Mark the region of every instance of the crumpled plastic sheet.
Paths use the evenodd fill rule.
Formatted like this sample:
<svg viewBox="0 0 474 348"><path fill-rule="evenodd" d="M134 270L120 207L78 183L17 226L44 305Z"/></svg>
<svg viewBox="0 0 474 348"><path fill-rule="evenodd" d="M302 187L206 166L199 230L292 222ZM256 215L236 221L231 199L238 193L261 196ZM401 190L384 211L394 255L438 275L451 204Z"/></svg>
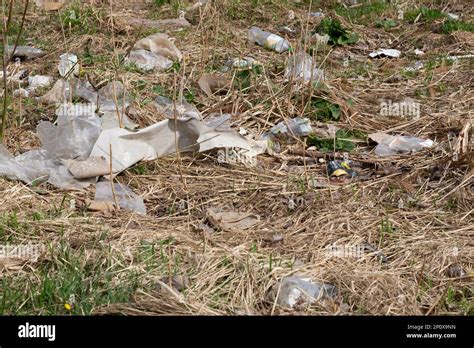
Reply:
<svg viewBox="0 0 474 348"><path fill-rule="evenodd" d="M287 121L287 123L283 121L271 128L270 132L265 133L261 136L260 140L273 139L286 143L294 143L292 136L299 137L307 136L313 132L310 121L309 119L305 118L296 117Z"/></svg>
<svg viewBox="0 0 474 348"><path fill-rule="evenodd" d="M120 208L129 211L139 214L146 215L146 207L142 198L136 194L128 187L122 184L118 183L114 183L115 197ZM108 181L97 182L96 191L94 200L100 202L114 202L114 193L112 190L111 183Z"/></svg>
<svg viewBox="0 0 474 348"><path fill-rule="evenodd" d="M152 52L156 54L167 58L173 60L181 61L183 57L182 53L180 51L174 44L170 39L168 35L163 33L157 33L140 40L133 46L134 50L139 49L143 49Z"/></svg>
<svg viewBox="0 0 474 348"><path fill-rule="evenodd" d="M10 179L22 181L29 184L36 182L47 182L61 189L81 189L95 183L96 178L91 178L80 180L76 180L61 160L67 159L88 158L91 151L101 132L100 121L95 115L76 115L64 109L69 105L65 104L58 109L58 124L54 125L49 122L41 122L37 127L37 132L42 144L42 148L32 150L14 157L3 147L0 152L0 176L5 176Z"/></svg>
<svg viewBox="0 0 474 348"><path fill-rule="evenodd" d="M208 126L202 121L198 119L191 118L187 120L178 119L174 120L170 119L164 120L134 133L124 129L119 128L104 130L101 134L91 153L91 156L101 156L108 160L110 156L110 145L112 149L112 163L113 173L118 173L142 160L153 160L159 157L174 153L178 150L182 152L198 151L202 152L217 148L237 147L251 151L252 147L245 137L234 131L218 131Z"/></svg>
<svg viewBox="0 0 474 348"><path fill-rule="evenodd" d="M379 49L379 50L372 52L368 55L372 58L381 57L387 57L396 58L400 57L401 53L401 51L394 49Z"/></svg>
<svg viewBox="0 0 474 348"><path fill-rule="evenodd" d="M146 71L156 70L161 71L170 68L174 61L182 61L183 55L181 52L174 44L171 40L168 35L162 33L158 33L137 41L133 47L133 49L125 59L126 63L134 63L139 68Z"/></svg>
<svg viewBox="0 0 474 348"><path fill-rule="evenodd" d="M306 82L312 81L317 82L320 80L324 80L324 71L317 68L314 62L312 57L308 54L303 51L288 58L287 67L285 73L285 78L289 80L294 79L301 79Z"/></svg>
<svg viewBox="0 0 474 348"><path fill-rule="evenodd" d="M94 113L78 115L74 113L73 105L67 104L62 104L57 111L57 127L48 121L40 122L37 127L37 134L42 144L42 148L47 151L49 158L56 159L64 159L87 158L91 151L101 132L101 123L98 117Z"/></svg>
<svg viewBox="0 0 474 348"><path fill-rule="evenodd" d="M28 46L17 46L14 53L13 58L27 59L31 59L38 58L43 56L47 53L46 52L40 49L34 47ZM6 46L5 53L8 57L13 52L14 46Z"/></svg>
<svg viewBox="0 0 474 348"><path fill-rule="evenodd" d="M336 296L337 290L335 286L319 282L315 282L308 278L304 278L299 276L289 276L282 279L281 283L277 284L273 292L277 293L279 287L279 293L277 299L277 303L281 306L289 308L293 308L298 304L310 303L327 298L333 298Z"/></svg>
<svg viewBox="0 0 474 348"><path fill-rule="evenodd" d="M138 49L130 52L130 54L126 57L125 62L134 64L140 69L144 71L149 71L153 70L162 71L172 67L173 61L165 57L152 52L148 51L144 49Z"/></svg>
<svg viewBox="0 0 474 348"><path fill-rule="evenodd" d="M374 134L369 134L369 138L378 143L375 149L375 154L379 156L388 156L402 154L408 154L408 153L420 151L425 148L429 148L433 146L434 142L432 140L415 137L407 136L399 136L401 135L393 136L388 134L382 133L372 133Z"/></svg>
<svg viewBox="0 0 474 348"><path fill-rule="evenodd" d="M35 177L36 173L34 171L24 167L21 163L19 163L11 153L5 148L3 144L0 144L0 176L5 177L10 180L18 180L29 183L33 181Z"/></svg>
<svg viewBox="0 0 474 348"><path fill-rule="evenodd" d="M124 111L131 104L127 94L124 99L123 92L124 88L121 82L117 81L112 81L97 92L93 88L88 81L83 81L73 78L69 82L61 79L57 81L51 90L43 96L38 99L48 104L56 104L65 103L69 101L71 97L83 99L89 102L88 111L94 114L97 107L97 101L99 104L99 113L102 129L116 128L121 126L130 129L135 129L138 125L130 120Z"/></svg>
<svg viewBox="0 0 474 348"><path fill-rule="evenodd" d="M202 119L202 116L198 109L193 105L189 103L184 99L175 103L169 98L161 96L157 96L155 100L155 105L158 111L163 114L167 118L174 119L176 113L176 118L181 120L198 119Z"/></svg>
<svg viewBox="0 0 474 348"><path fill-rule="evenodd" d="M110 128L105 129L102 120L97 116L93 102L99 94L99 104L109 112L109 118L115 111L115 103L110 101L112 93L118 94L123 93L123 85L115 83L101 89L98 94L92 90L90 84L73 80L76 86L74 94L88 101L87 108L80 105L64 103L59 106L57 112L57 125L47 122L41 122L36 129L43 147L13 157L4 147L0 153L0 175L30 183L34 181L45 181L59 188L66 189L79 189L95 183L99 174L104 175L110 173L110 158L112 154L112 171L114 175L142 160L152 160L175 152L206 151L216 148L238 148L246 150L253 156L266 150L262 144L248 140L238 133L230 129L229 124L230 115L223 115L205 122L200 113L194 106L184 101L175 104L169 98L158 97L156 101L157 108L169 118L136 132L117 127L112 121ZM63 81L61 87L65 88L61 93L69 91L69 82ZM100 164L100 168L93 169L94 164ZM174 116L175 105L177 116L175 121ZM88 173L94 177L88 178ZM73 175L68 168L72 168Z"/></svg>

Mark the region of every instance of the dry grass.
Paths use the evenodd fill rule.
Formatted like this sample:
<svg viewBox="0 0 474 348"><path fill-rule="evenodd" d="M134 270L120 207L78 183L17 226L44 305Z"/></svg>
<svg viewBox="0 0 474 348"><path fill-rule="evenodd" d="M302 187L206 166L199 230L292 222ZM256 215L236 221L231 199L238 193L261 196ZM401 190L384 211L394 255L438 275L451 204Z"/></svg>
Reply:
<svg viewBox="0 0 474 348"><path fill-rule="evenodd" d="M454 140L472 117L472 66L469 61L450 66L439 54L465 54L472 50L472 33L433 34L428 24L404 25L392 32L371 25L351 24L343 16L338 17L362 37L356 45L318 51L317 62L324 60L328 77L328 92L310 88L298 89L282 81L285 57L248 43L245 30L256 22L273 33L280 24L285 24L287 11L291 8L303 19L308 8L283 1L275 5L257 5L227 0L211 6L202 14L198 24L185 31L169 32L186 57L178 72L145 74L111 66L114 51L124 54L138 31L118 19L125 14L147 18L151 12L114 9L114 48L112 44L110 11L83 5L92 29L85 33L78 27L61 29L58 15L29 11L25 28L27 35L50 52L44 59L27 64L34 73L57 75L57 57L66 50L84 58L84 49L89 46L92 60L81 68L97 82L118 76L126 81L127 88L137 99L128 115L142 127L163 119L148 102L158 90L189 92L203 113L233 112L233 128L244 127L257 136L282 120L310 114L304 103L317 94L341 105L341 119L333 123L342 128L367 132L383 131L427 137L438 142L434 149L411 155L378 159L371 151L373 144L362 143L348 156L358 163L359 178L346 185L331 185L324 165L316 159L342 158L342 154L305 151L301 141L279 155L261 155L256 168L217 164L215 153L173 156L135 166L116 178L144 197L148 212L146 218L122 211L106 216L81 209L85 200L93 197L93 189L76 192L62 192L49 187L31 187L0 179L0 240L17 244L32 241L52 246L38 261L4 265L0 272L2 313L65 314L64 304L73 293L77 299L73 313L145 315L202 314L206 315L241 314L265 315L285 313L399 315L472 314L474 237L472 139L469 151L453 161ZM196 82L203 72L214 70L229 58L249 55L264 63L263 73L253 77L251 89L244 92L234 89L225 96L209 99L199 90ZM296 273L338 286L337 300L300 307L291 311L278 307L268 292L282 277ZM22 152L39 145L34 133L38 120L54 120L54 110L32 103L23 105L27 112L25 123L7 129L7 146L13 151ZM260 214L261 222L249 231L227 232L203 228L207 208L217 206ZM421 44L431 65L412 76L402 70L418 58L408 54L397 60L367 60L367 53L386 45L405 51L413 48L413 43ZM421 117L416 120L386 119L378 116L380 99L399 101L408 96L421 102ZM355 245L368 242L386 255L389 262L381 263L371 255L361 258L328 258L325 249L329 245ZM186 279L185 290L179 291L172 283L179 276ZM164 6L160 17L176 16L174 6ZM464 276L451 276L450 271L455 264L465 271ZM313 179L329 185L320 189L309 185ZM342 56L351 55L351 66L342 66ZM396 11L387 6L385 14L394 18ZM46 287L47 277L61 290ZM469 18L469 1L464 2L465 17ZM295 46L300 41L301 35L289 38ZM432 35L437 35L438 45L432 48ZM297 204L290 210L290 200Z"/></svg>

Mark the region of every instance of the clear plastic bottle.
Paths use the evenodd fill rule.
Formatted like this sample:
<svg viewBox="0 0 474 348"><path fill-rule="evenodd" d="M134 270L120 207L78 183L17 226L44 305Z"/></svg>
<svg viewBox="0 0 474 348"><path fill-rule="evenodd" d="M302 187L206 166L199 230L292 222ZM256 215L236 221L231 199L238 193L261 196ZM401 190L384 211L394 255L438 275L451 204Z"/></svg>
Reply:
<svg viewBox="0 0 474 348"><path fill-rule="evenodd" d="M250 41L256 43L261 46L275 51L281 53L287 51L290 47L290 43L280 36L269 32L263 31L257 27L253 27L249 29L248 37Z"/></svg>

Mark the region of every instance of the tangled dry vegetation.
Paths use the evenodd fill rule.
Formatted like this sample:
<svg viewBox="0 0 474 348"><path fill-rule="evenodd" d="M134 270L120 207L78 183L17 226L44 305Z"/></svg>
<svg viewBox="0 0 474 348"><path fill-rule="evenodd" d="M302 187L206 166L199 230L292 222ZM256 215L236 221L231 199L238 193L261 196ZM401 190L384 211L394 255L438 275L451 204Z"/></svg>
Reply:
<svg viewBox="0 0 474 348"><path fill-rule="evenodd" d="M377 1L349 8L331 1L313 1L312 9L332 16L361 37L356 44L317 49L317 64L327 72L326 87L295 87L282 79L287 55L266 50L247 41L247 29L254 24L275 33L280 26L291 25L302 32L286 35L294 47L301 47L304 35L313 29L306 19L310 2L216 0L195 16L193 26L179 30L166 30L186 57L182 63L163 73L146 73L116 65L116 54L125 54L131 43L157 30L131 25L129 18L176 18L185 1L159 2L136 9L119 6L74 4L57 12L45 12L31 7L26 16L24 41L47 50L47 56L24 64L37 74L57 76L58 56L66 51L79 55L82 74L99 83L119 78L135 99L127 114L143 128L162 119L151 102L157 94L182 94L205 115L212 112L233 113L232 126L260 135L279 122L298 116L313 118L314 111L305 106L316 95L340 106L340 119L328 121L345 130L366 134L380 131L425 137L436 141L436 147L413 154L380 158L373 153L373 145L363 137L349 154L359 175L353 181L337 185L332 183L321 160L342 159L342 152L307 151L302 140L276 155L259 155L257 167L217 163L215 152L172 156L136 165L117 177L144 198L149 214L141 216L122 211L106 214L88 212L83 203L94 195L94 189L66 192L46 186L31 187L0 178L0 238L3 243L19 244L31 242L48 246L37 262L0 263L0 313L5 314L206 314L268 315L273 314L472 315L474 236L472 140L468 150L452 160L458 136L472 121L473 87L471 59L453 64L444 57L473 53L474 33L467 31L439 32L439 20L398 20L394 4ZM54 109L30 100L12 101L5 143L12 152L20 153L39 146L34 129L40 120L55 121ZM337 298L287 310L277 305L269 292L283 277L296 273L337 286ZM228 58L250 56L263 63L263 69L251 74L248 88L241 90L235 83L229 94L208 98L196 83L202 73L216 71ZM249 230L228 232L208 227L206 211L209 206L259 214L261 221ZM421 102L420 119L383 118L379 115L381 99L398 101L408 96ZM386 255L384 264L371 254L358 258L327 257L327 245L356 245L368 242ZM437 9L464 14L464 21L472 20L472 7L469 1L438 1ZM369 53L381 47L397 48L404 53L400 59L367 59ZM403 69L421 58L408 53L417 47L425 51L425 69L409 73ZM376 25L376 19L393 19L397 24L393 28ZM404 3L407 11L421 7L422 1ZM71 7L77 14L77 20L66 20ZM295 12L295 20L288 20L289 9ZM343 63L344 57L350 57L349 65Z"/></svg>

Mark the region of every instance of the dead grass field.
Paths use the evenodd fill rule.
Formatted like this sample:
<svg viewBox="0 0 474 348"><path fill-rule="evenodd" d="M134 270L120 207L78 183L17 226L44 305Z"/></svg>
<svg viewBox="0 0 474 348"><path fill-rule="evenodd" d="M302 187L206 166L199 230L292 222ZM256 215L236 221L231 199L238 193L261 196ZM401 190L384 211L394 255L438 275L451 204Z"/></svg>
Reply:
<svg viewBox="0 0 474 348"><path fill-rule="evenodd" d="M360 6L346 8L334 1L313 1L312 12L321 10L360 36L356 44L322 48L317 51L317 64L327 72L326 87L296 89L282 79L288 53L278 54L248 42L247 29L254 24L277 34L279 26L289 25L303 32L287 36L294 47L301 47L302 37L313 28L306 20L310 2L215 0L196 16L193 26L180 30L166 30L185 56L184 61L164 73L145 73L115 64L116 54L125 54L130 44L158 30L131 26L126 16L141 18L177 18L180 9L188 7L184 1L158 2L143 7L117 4L112 11L109 6L75 4L52 13L29 7L22 42L46 49L47 56L24 64L34 73L58 77L58 56L66 51L79 55L82 76L88 75L97 83L119 78L135 100L127 115L142 128L165 118L153 107L154 96L181 93L205 115L214 112L232 112L232 128L260 135L282 120L298 116L309 117L316 125L315 111L305 105L314 96L322 96L340 107L340 119L324 121L346 130L367 134L380 131L425 137L436 141L435 147L409 155L378 157L372 152L374 145L362 137L349 155L359 175L344 185L331 184L322 159L342 158L342 152L305 151L301 141L291 146L283 146L280 155L259 155L257 167L217 163L216 152L174 155L137 165L116 177L144 198L149 213L144 217L121 210L110 214L93 213L84 208L84 202L94 196L94 188L65 192L46 185L32 187L0 178L0 243L7 244L37 243L47 247L37 262L0 262L0 315L30 314L223 315L337 314L342 315L473 315L474 199L472 131L468 151L453 159L453 148L460 133L473 119L473 59L466 59L454 64L445 57L474 53L474 32L467 26L445 33L436 12L415 12L423 3L433 9L463 14L462 23L473 23L471 1L405 1L405 19L399 21L395 4L372 0ZM37 147L36 126L40 120L55 121L55 109L30 99L12 103L5 143L15 155ZM284 277L296 273L337 286L337 299L299 306L292 310L279 307L270 295L271 288ZM228 58L251 56L263 63L263 69L250 75L250 86L242 91L235 86L225 95L208 98L196 83L203 72L217 71ZM226 232L206 227L206 210L212 206L259 214L261 221L248 231ZM421 104L420 119L380 117L380 99L399 101L409 96ZM389 259L382 264L372 253L360 259L327 257L328 245L356 245L369 242ZM401 58L369 59L367 54L383 46L402 50ZM404 70L417 60L424 61L424 68L413 73ZM71 7L79 19L66 21ZM426 52L421 58L412 53L416 47ZM383 18L393 19L396 24L384 26ZM295 11L295 20L288 20L288 10ZM64 307L75 299L70 311ZM350 56L347 66L342 61Z"/></svg>

